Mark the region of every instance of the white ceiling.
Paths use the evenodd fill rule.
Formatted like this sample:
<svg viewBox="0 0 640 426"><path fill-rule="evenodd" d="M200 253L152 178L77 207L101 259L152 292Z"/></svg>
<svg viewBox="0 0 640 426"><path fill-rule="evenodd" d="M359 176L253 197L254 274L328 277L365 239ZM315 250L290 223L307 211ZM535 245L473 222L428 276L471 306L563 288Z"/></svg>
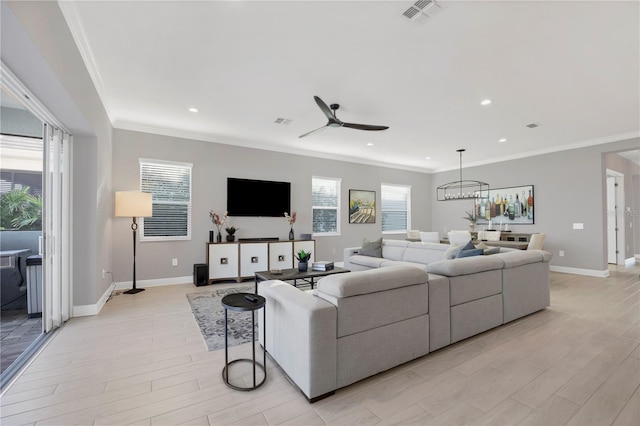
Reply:
<svg viewBox="0 0 640 426"><path fill-rule="evenodd" d="M389 1L252 1L162 1L61 2L61 7L115 127L281 151L353 160L423 171L445 170L458 167L457 148L466 148L465 167L640 135L640 3L595 1L499 1L441 2L442 12L422 24L411 23L401 15L413 2ZM327 123L313 99L314 95L341 105L338 115L343 121L391 126L386 132L369 132L333 127L300 140L298 136ZM292 119L289 125L274 124L277 117ZM484 108L479 103L489 97L494 103ZM192 105L200 110L196 115L187 111ZM529 123L539 123L539 128L527 129Z"/></svg>

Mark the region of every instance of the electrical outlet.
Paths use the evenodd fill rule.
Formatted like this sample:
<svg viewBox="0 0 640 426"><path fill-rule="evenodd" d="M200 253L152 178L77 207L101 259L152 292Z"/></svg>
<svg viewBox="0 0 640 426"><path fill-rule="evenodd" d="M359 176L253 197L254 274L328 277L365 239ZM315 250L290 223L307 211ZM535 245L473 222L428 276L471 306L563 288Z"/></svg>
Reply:
<svg viewBox="0 0 640 426"><path fill-rule="evenodd" d="M559 253L559 257L564 257L565 253L564 250L560 250Z"/></svg>
<svg viewBox="0 0 640 426"><path fill-rule="evenodd" d="M178 266L178 260L177 258L173 258L172 261L172 266Z"/></svg>

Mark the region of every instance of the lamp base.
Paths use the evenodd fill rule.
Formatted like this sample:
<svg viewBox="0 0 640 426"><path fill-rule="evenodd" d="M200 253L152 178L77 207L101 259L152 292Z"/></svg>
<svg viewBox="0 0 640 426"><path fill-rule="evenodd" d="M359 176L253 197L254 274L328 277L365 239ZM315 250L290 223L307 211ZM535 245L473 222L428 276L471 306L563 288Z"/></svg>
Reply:
<svg viewBox="0 0 640 426"><path fill-rule="evenodd" d="M122 293L126 294L135 294L141 292L145 290L144 288L133 288L131 289Z"/></svg>

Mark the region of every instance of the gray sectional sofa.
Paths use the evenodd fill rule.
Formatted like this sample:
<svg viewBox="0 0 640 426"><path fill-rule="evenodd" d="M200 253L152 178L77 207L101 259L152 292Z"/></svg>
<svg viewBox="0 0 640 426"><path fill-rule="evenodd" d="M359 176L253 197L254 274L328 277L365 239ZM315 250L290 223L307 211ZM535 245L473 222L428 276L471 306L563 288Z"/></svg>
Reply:
<svg viewBox="0 0 640 426"><path fill-rule="evenodd" d="M510 251L493 255L442 260L449 245L392 241L383 243L383 258L358 255L358 249L345 249L345 267L357 271L325 277L319 281L316 290L305 292L279 280L259 283L258 292L267 299L266 337L260 326L260 339L273 359L311 401L324 397L345 386L436 350L549 306L549 262L552 256L546 251Z"/></svg>

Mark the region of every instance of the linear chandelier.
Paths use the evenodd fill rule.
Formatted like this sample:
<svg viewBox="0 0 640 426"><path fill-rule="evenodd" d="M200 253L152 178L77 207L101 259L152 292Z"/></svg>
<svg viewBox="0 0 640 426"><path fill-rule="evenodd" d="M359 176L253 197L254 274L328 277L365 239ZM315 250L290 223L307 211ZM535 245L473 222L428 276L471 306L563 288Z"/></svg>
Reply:
<svg viewBox="0 0 640 426"><path fill-rule="evenodd" d="M464 199L472 199L489 198L489 184L485 182L474 180L463 180L462 175L462 154L467 150L463 149L457 149L460 158L459 175L459 180L443 184L437 187L437 201L446 201Z"/></svg>

